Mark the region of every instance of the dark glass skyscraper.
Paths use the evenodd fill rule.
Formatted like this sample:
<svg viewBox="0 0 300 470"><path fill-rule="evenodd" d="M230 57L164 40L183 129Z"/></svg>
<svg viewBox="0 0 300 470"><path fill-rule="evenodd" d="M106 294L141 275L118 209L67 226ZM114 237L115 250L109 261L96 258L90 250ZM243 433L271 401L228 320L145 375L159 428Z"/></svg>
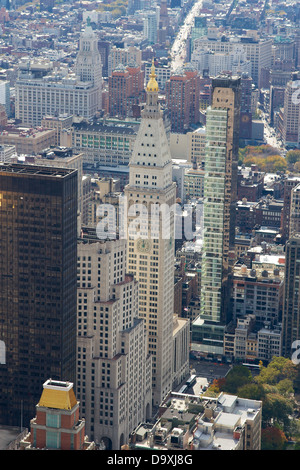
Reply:
<svg viewBox="0 0 300 470"><path fill-rule="evenodd" d="M0 339L5 346L5 363L0 363L0 424L28 426L29 420L35 416L35 406L40 397L42 384L49 378L75 382L76 362L76 294L77 236L77 171L65 169L18 164L1 164L0 169Z"/></svg>

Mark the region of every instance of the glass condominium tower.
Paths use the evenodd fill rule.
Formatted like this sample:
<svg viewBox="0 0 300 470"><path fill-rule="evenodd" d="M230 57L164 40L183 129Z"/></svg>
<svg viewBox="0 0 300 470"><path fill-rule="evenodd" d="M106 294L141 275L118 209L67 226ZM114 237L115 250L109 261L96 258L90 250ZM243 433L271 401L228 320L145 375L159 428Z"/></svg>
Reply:
<svg viewBox="0 0 300 470"><path fill-rule="evenodd" d="M13 164L5 163L0 166L0 340L5 349L5 356L0 363L0 424L15 426L20 424L28 427L30 419L34 418L43 383L50 377L54 379L76 382L76 308L77 268L77 170L22 164Z"/></svg>
<svg viewBox="0 0 300 470"><path fill-rule="evenodd" d="M204 217L203 252L201 291L201 309L200 320L202 332L200 338L204 352L223 354L223 328L229 320L229 304L231 260L233 260L235 232L235 215L237 196L237 174L239 139L239 114L240 92L240 78L222 75L213 80L212 105L207 111L206 132L205 176L204 185Z"/></svg>

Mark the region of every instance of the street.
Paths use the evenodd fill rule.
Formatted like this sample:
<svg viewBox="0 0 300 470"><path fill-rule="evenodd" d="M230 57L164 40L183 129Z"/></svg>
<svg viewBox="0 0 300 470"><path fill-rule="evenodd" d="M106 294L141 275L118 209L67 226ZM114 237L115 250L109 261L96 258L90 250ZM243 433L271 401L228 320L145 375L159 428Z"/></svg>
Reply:
<svg viewBox="0 0 300 470"><path fill-rule="evenodd" d="M185 19L184 24L181 28L173 44L170 55L172 60L171 67L172 71L176 70L184 65L186 56L186 40L191 29L194 24L194 18L198 15L200 10L202 7L202 0L198 0L194 5L190 11Z"/></svg>
<svg viewBox="0 0 300 470"><path fill-rule="evenodd" d="M190 360L190 365L191 375L194 368L195 374L199 377L206 378L208 382L212 382L214 379L224 377L230 369L230 365L221 363L209 362L202 360Z"/></svg>

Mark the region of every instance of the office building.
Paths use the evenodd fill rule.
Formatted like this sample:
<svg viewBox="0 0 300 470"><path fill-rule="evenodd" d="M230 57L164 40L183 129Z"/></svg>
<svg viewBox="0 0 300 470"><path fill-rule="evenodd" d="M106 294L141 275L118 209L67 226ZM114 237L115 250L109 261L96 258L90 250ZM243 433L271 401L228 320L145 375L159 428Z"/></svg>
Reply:
<svg viewBox="0 0 300 470"><path fill-rule="evenodd" d="M299 234L300 234L300 184L296 185L291 191L291 197L290 218L290 228L289 226L290 232L290 238L294 233Z"/></svg>
<svg viewBox="0 0 300 470"><path fill-rule="evenodd" d="M171 127L171 131L180 133L189 130L190 126L199 122L200 116L199 112L200 102L200 77L198 73L195 69L188 67L183 68L172 73L169 80L168 79L165 86L166 100L166 105Z"/></svg>
<svg viewBox="0 0 300 470"><path fill-rule="evenodd" d="M201 321L221 325L226 323L229 319L229 291L232 262L234 258L235 218L237 195L237 170L239 130L240 79L236 77L232 78L225 76L221 76L213 80L212 106L207 110L205 171L204 186L204 218L202 272L201 281ZM207 338L203 344L203 349L215 349L216 353L222 353L223 341L211 341L210 335L206 333Z"/></svg>
<svg viewBox="0 0 300 470"><path fill-rule="evenodd" d="M134 144L139 124L139 122L131 122L119 120L107 120L101 120L91 123L84 121L73 123L70 136L71 140L70 144L76 151L84 153L84 163L92 167L96 167L100 165L107 168L120 166L127 168Z"/></svg>
<svg viewBox="0 0 300 470"><path fill-rule="evenodd" d="M8 119L11 115L10 94L10 81L0 80L0 104L2 104L5 108L5 109Z"/></svg>
<svg viewBox="0 0 300 470"><path fill-rule="evenodd" d="M41 127L45 129L55 129L56 133L55 134L55 140L53 140L53 145L58 146L62 145L61 144L61 133L65 130L69 131L71 127L73 122L73 116L71 115L61 115L57 116L44 116L44 117L41 122Z"/></svg>
<svg viewBox="0 0 300 470"><path fill-rule="evenodd" d="M273 326L281 322L282 318L283 287L284 283L284 264L277 263L267 270L263 263L261 265L254 263L251 270L244 265L235 267L234 271L232 295L232 302L233 318L243 318L251 314L255 315L256 326L262 327L267 323ZM274 256L269 258L279 258Z"/></svg>
<svg viewBox="0 0 300 470"><path fill-rule="evenodd" d="M199 16L194 18L194 25L192 26L191 33L191 52L194 48L194 43L195 39L196 39L206 36L208 31L207 24L207 17L203 16Z"/></svg>
<svg viewBox="0 0 300 470"><path fill-rule="evenodd" d="M23 125L40 126L44 116L65 114L79 116L89 119L95 116L96 112L102 109L102 75L101 60L97 44L97 38L91 27L87 26L80 38L80 48L76 60L74 73L62 69L56 70L51 62L43 60L20 61L19 74L16 84L15 114L17 119L20 119Z"/></svg>
<svg viewBox="0 0 300 470"><path fill-rule="evenodd" d="M155 11L146 11L144 16L143 29L144 38L148 40L148 44L157 44L158 40L158 32L159 22L158 13Z"/></svg>
<svg viewBox="0 0 300 470"><path fill-rule="evenodd" d="M256 31L252 34L248 31L246 35L240 36L211 39L206 36L194 40L194 49L210 50L215 53L230 53L235 50L236 50L237 46L245 52L246 60L250 61L252 66L251 69L251 76L256 86L260 87L261 73L262 69L265 68L271 67L272 57L272 49L273 39L259 37Z"/></svg>
<svg viewBox="0 0 300 470"><path fill-rule="evenodd" d="M176 183L172 183L172 162L162 114L158 101L158 85L155 78L155 69L153 64L151 75L146 89L147 95L146 105L142 112L141 124L136 138L133 152L130 162L129 184L125 188L125 195L128 205L128 217L126 231L128 242L128 252L127 269L139 283L139 317L145 320L147 335L147 348L152 357L152 375L153 405L159 405L168 392L172 389L173 373L173 320L174 288L174 240L172 236L174 232L174 214L170 211L170 218L164 217L162 211L164 206L168 208L175 203L176 191ZM135 216L129 214L135 208L134 204L142 204L147 214L148 223L144 221L141 227L134 231ZM152 209L156 211L157 216L152 213Z"/></svg>
<svg viewBox="0 0 300 470"><path fill-rule="evenodd" d="M120 64L125 67L130 64L134 64L138 67L142 65L142 53L139 47L134 46L130 46L126 48L120 48L113 46L110 51L108 58L108 77L110 77L112 73Z"/></svg>
<svg viewBox="0 0 300 470"><path fill-rule="evenodd" d="M204 170L200 169L188 169L184 176L184 200L185 202L192 199L198 199L204 197L204 178L205 174Z"/></svg>
<svg viewBox="0 0 300 470"><path fill-rule="evenodd" d="M10 425L19 425L22 416L22 425L26 427L35 412L35 406L39 399L41 383L50 377L56 380L66 379L75 383L76 361L76 264L77 230L77 171L23 164L4 164L0 168L0 192L1 196L0 213L1 222L0 267L0 336L6 347L6 363L0 367L0 423Z"/></svg>
<svg viewBox="0 0 300 470"><path fill-rule="evenodd" d="M10 145L4 144L5 145L0 145L0 162L6 162L4 163L11 162L12 156L16 155L16 149L14 145Z"/></svg>
<svg viewBox="0 0 300 470"><path fill-rule="evenodd" d="M151 358L146 351L145 323L138 316L138 284L132 275L126 274L127 244L126 239L100 240L95 229L83 227L78 243L78 277L77 304L78 314L77 325L78 339L77 367L78 379L77 395L80 399L82 416L85 417L87 434L102 448L119 450L139 422L150 419L152 414L151 371Z"/></svg>
<svg viewBox="0 0 300 470"><path fill-rule="evenodd" d="M75 74L79 82L91 82L95 87L99 88L100 100L102 87L102 68L101 57L98 48L98 39L88 21L87 25L82 33L81 33L79 41L79 49L75 63ZM101 109L101 100L98 104Z"/></svg>
<svg viewBox="0 0 300 470"><path fill-rule="evenodd" d="M291 233L291 216L292 218L291 212L292 190L300 184L300 176L288 176L284 181L283 203L282 218L282 223L281 232L284 242L287 241ZM296 202L297 192L294 197L294 205ZM295 213L293 216L294 218L293 223L295 223Z"/></svg>
<svg viewBox="0 0 300 470"><path fill-rule="evenodd" d="M0 135L0 145L11 145L15 146L16 152L19 155L36 155L55 144L55 130L53 129L34 128L15 125L4 127Z"/></svg>
<svg viewBox="0 0 300 470"><path fill-rule="evenodd" d="M187 135L188 152L188 156L187 160L192 163L194 168L204 169L205 160L205 155L206 135L206 131L205 127L201 127L192 132L188 132Z"/></svg>
<svg viewBox="0 0 300 470"><path fill-rule="evenodd" d="M144 96L144 74L139 66L131 65L124 66L120 63L117 68L114 70L109 78L109 112L110 116L115 117L124 118L132 116L132 117L140 117L140 111L139 106Z"/></svg>
<svg viewBox="0 0 300 470"><path fill-rule="evenodd" d="M300 332L299 329L299 302L298 289L300 276L300 272L299 268L300 264L300 235L296 233L291 236L291 237L286 244L286 253L284 291L283 306L283 356L292 358L293 346L294 341L298 341Z"/></svg>
<svg viewBox="0 0 300 470"><path fill-rule="evenodd" d="M196 49L194 51L191 55L191 63L199 72L203 76L206 72L210 77L214 77L225 71L230 71L234 74L237 74L238 72L247 73L251 75L252 71L252 66L251 61L247 59L245 51L242 47L236 47L236 49L226 52L215 52L210 50Z"/></svg>
<svg viewBox="0 0 300 470"><path fill-rule="evenodd" d="M20 441L20 450L95 450L95 442L89 442L86 435L85 420L80 418L80 405L76 398L73 387L73 383L48 379L43 385L43 391L36 407L36 414L30 422L30 432Z"/></svg>
<svg viewBox="0 0 300 470"><path fill-rule="evenodd" d="M20 156L13 159L12 163L27 163L34 164L37 166L48 166L58 168L63 168L72 169L77 171L78 191L77 189L78 203L78 215L83 216L83 208L82 195L83 191L82 187L83 169L83 153L78 153L71 148L59 147L53 147L50 149L46 149L42 151L39 155L35 156Z"/></svg>
<svg viewBox="0 0 300 470"><path fill-rule="evenodd" d="M282 112L282 122L280 127L280 131L283 142L285 146L298 147L300 146L300 104L299 100L296 95L297 91L298 83L299 78L297 73L293 73L292 78L286 85L284 93L284 104Z"/></svg>

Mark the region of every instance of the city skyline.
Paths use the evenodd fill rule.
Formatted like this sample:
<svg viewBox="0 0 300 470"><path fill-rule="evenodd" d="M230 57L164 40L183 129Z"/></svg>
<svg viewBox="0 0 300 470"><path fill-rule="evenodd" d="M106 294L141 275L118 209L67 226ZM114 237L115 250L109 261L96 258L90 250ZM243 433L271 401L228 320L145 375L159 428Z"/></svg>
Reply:
<svg viewBox="0 0 300 470"><path fill-rule="evenodd" d="M134 0L97 2L0 0L0 293L0 441L6 449L54 449L115 451L132 450L139 466L139 450L163 451L155 464L162 463L170 452L172 464L175 450L191 451L191 462L199 450L236 450L297 449L300 445L298 402L300 387L299 273L300 101L300 10L296 0L254 0L250 3L237 0Z"/></svg>

